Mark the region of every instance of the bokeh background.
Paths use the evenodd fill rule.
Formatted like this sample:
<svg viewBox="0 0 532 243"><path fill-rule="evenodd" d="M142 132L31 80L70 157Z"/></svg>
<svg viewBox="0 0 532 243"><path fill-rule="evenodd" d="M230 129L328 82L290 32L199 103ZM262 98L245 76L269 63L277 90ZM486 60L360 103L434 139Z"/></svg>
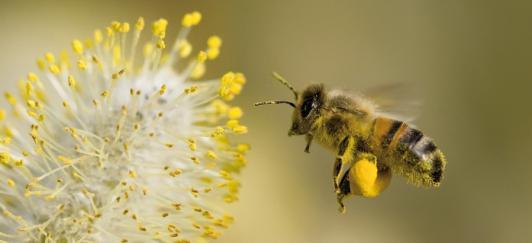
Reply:
<svg viewBox="0 0 532 243"><path fill-rule="evenodd" d="M69 47L72 39L91 35L94 28L106 26L111 20L134 21L140 15L150 21L163 16L170 20L170 31L176 32L182 14L197 9L205 15L202 24L192 33L192 43L201 43L212 33L223 36L224 42L221 58L208 66L208 77L216 77L228 70L242 71L247 75L249 82L243 94L236 101L247 113L243 121L251 130L245 138L254 147L249 156L249 164L242 175L243 186L240 201L231 207L237 221L218 242L532 242L532 117L530 93L532 89L532 5L529 1L439 0L341 1L294 0L251 1L247 0L155 1L66 1L1 1L0 6L0 90L14 87L16 81L35 68L35 58L47 51L58 52ZM271 70L279 71L299 89L312 82L321 82L331 87L361 90L391 83L408 82L423 102L416 125L433 138L446 154L449 162L443 186L436 190L420 189L406 184L402 178L396 177L388 190L376 199L353 198L347 202L348 214L338 214L331 178L334 155L317 146L312 147L312 154L304 154L304 138L287 137L291 111L288 106L251 107L252 102L273 98L292 98L290 92L270 78Z"/></svg>

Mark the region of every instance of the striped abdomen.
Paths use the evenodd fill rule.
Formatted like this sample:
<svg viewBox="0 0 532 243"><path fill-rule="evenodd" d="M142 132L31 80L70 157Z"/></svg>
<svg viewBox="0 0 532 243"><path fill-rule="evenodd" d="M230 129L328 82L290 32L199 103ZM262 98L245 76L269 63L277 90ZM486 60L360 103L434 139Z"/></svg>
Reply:
<svg viewBox="0 0 532 243"><path fill-rule="evenodd" d="M401 174L408 178L410 182L427 186L439 186L443 176L446 162L442 153L433 142L431 138L424 136L422 132L409 126L404 122L383 117L379 117L374 121L372 133L372 145L377 155L378 159L390 167L394 173Z"/></svg>

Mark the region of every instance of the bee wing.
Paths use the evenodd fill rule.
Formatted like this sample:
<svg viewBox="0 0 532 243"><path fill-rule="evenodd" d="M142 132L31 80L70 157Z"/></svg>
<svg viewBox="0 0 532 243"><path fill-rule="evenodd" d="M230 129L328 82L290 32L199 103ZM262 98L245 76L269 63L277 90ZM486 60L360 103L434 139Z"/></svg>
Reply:
<svg viewBox="0 0 532 243"><path fill-rule="evenodd" d="M372 101L375 105L378 112L379 113L384 116L407 122L412 122L418 117L421 105L419 94L422 92L416 92L415 86L402 83L391 83L378 86L368 89L364 92L364 96Z"/></svg>

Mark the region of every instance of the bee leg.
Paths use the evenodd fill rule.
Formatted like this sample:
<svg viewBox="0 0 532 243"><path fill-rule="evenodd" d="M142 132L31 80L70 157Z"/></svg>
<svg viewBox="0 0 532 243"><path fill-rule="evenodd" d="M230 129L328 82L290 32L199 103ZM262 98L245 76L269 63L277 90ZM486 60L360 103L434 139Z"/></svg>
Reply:
<svg viewBox="0 0 532 243"><path fill-rule="evenodd" d="M339 145L337 157L334 164L333 173L333 181L335 190L337 197L337 201L339 205L339 211L345 214L346 208L343 202L344 198L348 196L351 192L349 174L348 172L353 163L354 143L353 137L349 136L344 138Z"/></svg>
<svg viewBox="0 0 532 243"><path fill-rule="evenodd" d="M305 138L307 143L304 151L307 153L310 153L310 147L313 139L313 135L309 133L307 133Z"/></svg>

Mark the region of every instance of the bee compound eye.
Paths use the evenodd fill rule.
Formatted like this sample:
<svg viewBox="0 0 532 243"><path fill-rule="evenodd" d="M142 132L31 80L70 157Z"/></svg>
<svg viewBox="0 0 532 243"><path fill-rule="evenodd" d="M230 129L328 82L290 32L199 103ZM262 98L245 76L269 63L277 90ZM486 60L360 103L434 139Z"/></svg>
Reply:
<svg viewBox="0 0 532 243"><path fill-rule="evenodd" d="M312 99L308 99L302 104L301 109L301 114L303 118L307 118L310 113L313 107L312 104L313 104L313 100Z"/></svg>

